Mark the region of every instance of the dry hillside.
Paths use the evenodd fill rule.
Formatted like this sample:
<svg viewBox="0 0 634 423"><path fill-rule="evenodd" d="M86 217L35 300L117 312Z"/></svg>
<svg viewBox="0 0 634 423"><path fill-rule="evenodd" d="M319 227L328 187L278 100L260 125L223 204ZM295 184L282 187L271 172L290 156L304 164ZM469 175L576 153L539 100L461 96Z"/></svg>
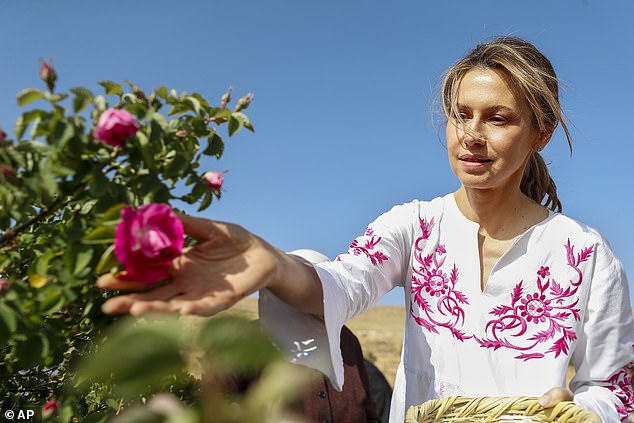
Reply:
<svg viewBox="0 0 634 423"><path fill-rule="evenodd" d="M378 306L351 320L347 325L358 337L364 351L364 355L373 362L384 374L389 383L393 384L394 378L399 361L404 328L404 308L395 306ZM257 319L257 299L248 297L241 301L231 309L220 314L236 315L252 319Z"/></svg>

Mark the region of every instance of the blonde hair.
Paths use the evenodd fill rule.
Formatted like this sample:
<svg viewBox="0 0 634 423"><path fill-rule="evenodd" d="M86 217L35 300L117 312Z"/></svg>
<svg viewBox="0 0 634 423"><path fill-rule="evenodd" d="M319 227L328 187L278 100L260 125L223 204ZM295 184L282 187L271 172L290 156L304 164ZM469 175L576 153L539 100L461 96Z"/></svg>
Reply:
<svg viewBox="0 0 634 423"><path fill-rule="evenodd" d="M498 37L489 42L478 45L447 72L444 78L441 91L443 112L447 119L455 119L464 124L457 110L456 92L460 81L467 72L475 68L491 69L504 71L520 94L525 97L531 110L533 124L540 133L551 135L557 126L561 125L572 154L572 141L559 100L559 87L558 78L550 61L531 43L516 37ZM521 181L520 189L528 197L554 211L559 212L563 209L557 194L556 186L542 157L538 152L534 152L530 158Z"/></svg>

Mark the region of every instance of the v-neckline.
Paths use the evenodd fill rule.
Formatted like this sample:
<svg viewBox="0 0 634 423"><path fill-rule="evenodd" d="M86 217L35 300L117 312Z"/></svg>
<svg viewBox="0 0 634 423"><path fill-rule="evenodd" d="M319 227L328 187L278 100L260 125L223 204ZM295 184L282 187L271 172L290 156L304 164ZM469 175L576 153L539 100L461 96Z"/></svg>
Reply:
<svg viewBox="0 0 634 423"><path fill-rule="evenodd" d="M483 264L480 255L478 238L480 225L477 223L467 218L461 211L457 204L454 193L449 194L450 199L450 203L454 213L466 223L470 225L474 229L472 232L475 237L476 254L477 258L476 262L478 266L477 272L478 276L478 283L477 290L482 294L486 295L491 282L491 277L498 269L499 263L512 251L519 241L536 228L550 221L556 214L556 213L548 209L548 216L544 219L536 223L514 238L510 245L506 249L497 259L491 268L487 277L487 282L483 290L482 285L482 268Z"/></svg>

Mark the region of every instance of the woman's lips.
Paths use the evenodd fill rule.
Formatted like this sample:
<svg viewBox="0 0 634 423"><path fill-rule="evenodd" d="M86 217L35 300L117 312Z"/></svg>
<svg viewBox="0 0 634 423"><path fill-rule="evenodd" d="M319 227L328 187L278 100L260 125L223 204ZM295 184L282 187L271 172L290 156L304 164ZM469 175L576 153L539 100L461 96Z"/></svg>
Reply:
<svg viewBox="0 0 634 423"><path fill-rule="evenodd" d="M463 155L458 158L462 162L463 166L469 169L476 169L484 167L493 161L485 156L475 155Z"/></svg>

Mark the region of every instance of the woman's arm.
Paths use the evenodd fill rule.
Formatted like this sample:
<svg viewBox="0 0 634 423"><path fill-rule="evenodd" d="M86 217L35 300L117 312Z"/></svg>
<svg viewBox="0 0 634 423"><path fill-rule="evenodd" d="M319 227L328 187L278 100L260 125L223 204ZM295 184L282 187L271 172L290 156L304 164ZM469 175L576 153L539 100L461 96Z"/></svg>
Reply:
<svg viewBox="0 0 634 423"><path fill-rule="evenodd" d="M318 276L312 266L298 257L286 254L238 225L182 215L180 215L186 233L199 241L193 246L185 249L180 257L175 259L171 271L171 283L147 290L148 286L135 281L127 280L125 273L116 275L108 274L101 276L96 283L103 289L124 290L146 290L141 292L117 296L106 301L102 308L105 313L114 314L129 313L135 315L153 312L177 312L183 314L211 315L228 308L244 297L264 288L268 288L281 299L302 311L323 316L323 295Z"/></svg>

